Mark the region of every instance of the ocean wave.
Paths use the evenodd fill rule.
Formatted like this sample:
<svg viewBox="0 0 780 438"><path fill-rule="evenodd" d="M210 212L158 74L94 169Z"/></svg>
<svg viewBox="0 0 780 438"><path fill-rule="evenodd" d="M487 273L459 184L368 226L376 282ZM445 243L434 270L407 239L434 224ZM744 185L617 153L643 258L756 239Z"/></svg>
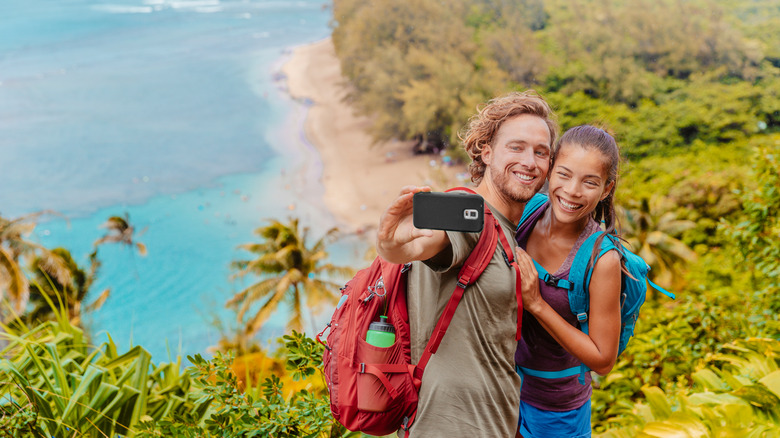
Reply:
<svg viewBox="0 0 780 438"><path fill-rule="evenodd" d="M168 4L174 9L197 8L212 7L221 5L219 0L183 0L179 1L173 1Z"/></svg>
<svg viewBox="0 0 780 438"><path fill-rule="evenodd" d="M196 7L194 8L195 12L202 13L215 13L220 12L224 9L220 6L206 6L204 7Z"/></svg>
<svg viewBox="0 0 780 438"><path fill-rule="evenodd" d="M133 6L119 5L105 4L103 5L97 5L93 6L94 9L105 12L120 14L128 14L151 13L156 9L151 6Z"/></svg>
<svg viewBox="0 0 780 438"><path fill-rule="evenodd" d="M320 9L327 3L323 1L322 3L299 1L290 2L286 1L264 1L260 2L253 2L246 4L246 8L263 9Z"/></svg>

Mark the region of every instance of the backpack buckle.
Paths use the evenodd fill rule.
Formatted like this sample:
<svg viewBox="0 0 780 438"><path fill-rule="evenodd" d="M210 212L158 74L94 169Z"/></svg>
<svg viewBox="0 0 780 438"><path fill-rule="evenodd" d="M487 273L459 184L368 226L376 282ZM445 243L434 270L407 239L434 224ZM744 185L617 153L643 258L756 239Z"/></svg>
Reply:
<svg viewBox="0 0 780 438"><path fill-rule="evenodd" d="M546 273L543 279L542 279L545 284L549 286L557 287L558 278L548 273Z"/></svg>
<svg viewBox="0 0 780 438"><path fill-rule="evenodd" d="M408 425L409 421L409 417L407 416L405 416L403 420L403 422L401 426L401 429L405 431L408 431L409 427Z"/></svg>
<svg viewBox="0 0 780 438"><path fill-rule="evenodd" d="M582 323L586 322L588 319L588 314L583 312L576 315L579 322Z"/></svg>
<svg viewBox="0 0 780 438"><path fill-rule="evenodd" d="M507 253L502 246L501 251L501 253L507 266L510 267L512 266L511 262Z"/></svg>

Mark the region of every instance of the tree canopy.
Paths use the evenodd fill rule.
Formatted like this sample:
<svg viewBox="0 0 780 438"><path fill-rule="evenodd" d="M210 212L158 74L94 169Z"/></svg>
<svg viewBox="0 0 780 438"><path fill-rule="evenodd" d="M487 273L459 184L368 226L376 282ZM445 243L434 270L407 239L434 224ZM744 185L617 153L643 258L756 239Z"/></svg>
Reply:
<svg viewBox="0 0 780 438"><path fill-rule="evenodd" d="M770 26L780 20L780 10L770 2L711 0L630 0L626 1L564 0L459 0L445 3L432 0L392 1L334 0L333 41L352 92L349 96L359 110L375 117L375 139L439 141L441 147L457 145L457 133L478 104L504 91L532 87L559 103L557 110L571 112L570 99L598 99L581 106L574 119L563 118L562 123L602 121L607 113L621 116L607 121L615 131L625 135L623 145L630 154L650 154L687 146L696 139L720 144L778 128L779 32ZM593 105L603 107L601 114L593 114Z"/></svg>

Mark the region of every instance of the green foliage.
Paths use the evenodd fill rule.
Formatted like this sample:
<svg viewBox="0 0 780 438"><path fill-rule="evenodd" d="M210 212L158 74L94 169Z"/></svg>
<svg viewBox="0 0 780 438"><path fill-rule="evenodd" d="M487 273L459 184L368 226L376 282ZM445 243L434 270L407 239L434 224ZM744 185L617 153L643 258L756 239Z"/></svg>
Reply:
<svg viewBox="0 0 780 438"><path fill-rule="evenodd" d="M303 334L293 331L291 335L285 335L282 337L287 351L286 356L286 369L293 372L293 378L295 381L306 379L315 375L320 369L321 361L324 351L324 346L312 339L307 337Z"/></svg>
<svg viewBox="0 0 780 438"><path fill-rule="evenodd" d="M313 390L304 389L286 398L280 376L271 374L259 385L241 389L231 367L232 357L218 354L209 361L198 355L187 358L194 364L183 372L180 362L153 366L149 354L140 346L120 355L111 340L97 348L89 348L80 329L63 319L44 323L23 333L5 335L9 345L1 352L7 359L0 360L0 395L4 400L0 407L0 437L117 437L122 436L149 437L246 437L261 436L288 437L334 437L351 435L331 417L327 395L322 388ZM293 380L312 378L318 373L323 348L311 339L294 332L284 338L288 369L293 371Z"/></svg>
<svg viewBox="0 0 780 438"><path fill-rule="evenodd" d="M189 371L197 383L199 399L208 400L211 407L210 413L201 422L186 413L175 415L156 421L144 422L136 437L143 438L176 436L185 437L229 437L233 438L261 436L286 437L335 437L344 435L346 431L331 417L328 399L324 393L303 390L286 399L283 395L283 386L279 377L275 375L268 376L260 385L241 391L236 378L229 366L233 358L219 353L209 361L198 355L188 358L194 365ZM293 331L292 335L283 337L288 355L287 369L294 371L294 378L304 378L314 374L321 360L322 348L311 339Z"/></svg>
<svg viewBox="0 0 780 438"><path fill-rule="evenodd" d="M724 345L719 352L708 356L692 375L693 387L683 386L665 391L658 387L645 385L641 388L645 401L632 406L624 406L624 426L596 436L603 437L620 437L624 436L655 437L681 436L694 437L713 437L742 435L753 437L780 437L780 341L766 338L745 338Z"/></svg>
<svg viewBox="0 0 780 438"><path fill-rule="evenodd" d="M545 6L550 18L547 27L541 32L556 66L551 69L549 85L567 94L582 90L590 95L612 101L635 103L666 88L666 78L687 80L694 72L719 70L718 77L736 77L749 80L755 77L763 55L758 47L751 45L731 23L725 20L721 8L711 0L681 2L670 0L641 0L596 2L589 0L547 2Z"/></svg>
<svg viewBox="0 0 780 438"><path fill-rule="evenodd" d="M666 200L657 196L633 201L632 208L619 210L621 230L630 248L646 262L651 268L651 278L663 286L671 287L678 272L678 266L685 262L694 262L698 256L678 238L683 232L694 227L695 222L678 219L676 213L672 211Z"/></svg>
<svg viewBox="0 0 780 438"><path fill-rule="evenodd" d="M750 38L750 43L758 45L765 53L767 59L773 63L775 67L780 67L780 47L777 43L780 39L780 5L774 0L757 0L745 1L719 0L718 2L726 12L726 18L736 27L742 30L746 37Z"/></svg>
<svg viewBox="0 0 780 438"><path fill-rule="evenodd" d="M79 266L66 248L55 248L50 252L61 259L62 265L59 269L66 269L67 276L58 275L55 267L47 263L45 258L37 257L31 261L29 268L31 281L29 303L25 313L19 316L26 325L35 325L45 320L56 319L59 310L64 311L71 320L79 322L82 311L82 305L87 296L94 281L101 263L97 257L97 251L93 251L90 255L90 268L86 270ZM110 291L106 289L93 303L85 307L89 309L99 308L107 297Z"/></svg>
<svg viewBox="0 0 780 438"><path fill-rule="evenodd" d="M686 288L678 293L678 302L668 306L650 302L643 308L636 335L611 374L599 380L593 395L593 430L605 433L601 436L669 436L686 433L690 436L729 436L736 431L753 436L773 436L767 431L779 429L776 393L770 394L776 383L778 336L780 328L776 315L780 300L776 288L777 278L771 276L780 262L777 256L778 167L776 135L757 138L751 171L739 179L741 209L732 212L730 221L724 220L711 241L718 244L700 253L699 262L688 266ZM763 269L759 272L755 269L759 263Z"/></svg>
<svg viewBox="0 0 780 438"><path fill-rule="evenodd" d="M17 406L22 407L15 419L31 419L27 413L34 413L36 417L31 433L47 436L77 436L100 437L128 434L144 418L161 418L166 415L188 412L194 415L202 415L208 407L208 401L194 399L187 394L191 384L189 377L180 373L180 363L152 366L149 353L139 346L123 354L118 354L115 344L110 340L97 348L91 348L81 330L64 318L55 322L50 321L28 330L16 333L7 328L4 337L8 343L2 352L4 358L0 363L0 374L5 382L14 382L0 387L2 397L7 401L4 407Z"/></svg>
<svg viewBox="0 0 780 438"><path fill-rule="evenodd" d="M334 20L333 41L341 63L343 73L355 88L351 96L358 109L374 116L373 133L377 140L395 139L418 140L422 148L432 141L437 146L456 142L458 131L476 106L505 86L509 76L522 76L529 71L517 56L506 56L505 50L523 43L522 39L506 41L490 30L483 36L490 45L481 51L475 42L481 26L494 20L499 12L510 9L497 3L493 8L464 1L445 3L433 0L413 0L401 2L390 0L371 1L341 0L334 3ZM507 73L497 66L498 62L520 70ZM519 17L517 11L505 17ZM497 61L492 55L505 57Z"/></svg>
<svg viewBox="0 0 780 438"><path fill-rule="evenodd" d="M757 150L753 163L752 180L746 183L741 193L743 208L742 216L739 220L731 222L723 220L721 224L727 235L732 238L751 270L756 288L761 289L766 296L773 297L780 291L780 232L780 177L778 173L780 166L780 133L758 138L755 143ZM774 311L780 309L780 303L773 299L769 304Z"/></svg>
<svg viewBox="0 0 780 438"><path fill-rule="evenodd" d="M335 304L338 297L336 292L341 285L331 280L335 277L348 277L354 272L351 268L338 266L326 262L328 254L325 246L336 237L338 231L335 227L327 231L325 235L310 246L307 242L309 227L300 229L298 219L292 219L287 223L272 220L268 226L258 228L255 232L262 240L258 243L248 243L239 247L256 255L257 259L233 261L232 267L237 270L237 276L254 275L258 277L258 281L236 294L226 304L238 310L237 318L239 323L243 323L245 314L249 312L254 313L245 325L244 334L250 336L257 332L270 315L283 303L287 304L292 312L288 324L288 329L302 330L305 309L312 311L324 303ZM259 309L254 310L253 305L261 303Z"/></svg>
<svg viewBox="0 0 780 438"><path fill-rule="evenodd" d="M0 303L0 322L6 322L24 312L28 303L29 289L29 282L23 270L24 263L36 259L48 267L54 279L62 283L70 282L69 273L58 255L29 238L36 226L36 222L40 217L54 213L47 211L43 211L11 219L0 216Z"/></svg>
<svg viewBox="0 0 780 438"><path fill-rule="evenodd" d="M35 425L37 421L37 413L29 400L20 404L12 400L11 402L0 405L0 438L38 438L43 436L36 430ZM0 385L7 386L13 386L18 384L12 381L2 381Z"/></svg>
<svg viewBox="0 0 780 438"><path fill-rule="evenodd" d="M432 0L389 1L335 0L333 39L343 72L353 88L351 99L360 111L374 116L375 139L416 139L423 143L438 139L445 145L456 145L456 132L464 125L477 104L510 89L534 87L556 95L563 126L596 121L605 122L618 133L630 155L665 154L687 147L695 140L720 144L743 139L763 129L778 129L778 82L777 31L758 32L780 19L777 7L746 1L609 0L561 0L542 2L535 0L462 0L444 3Z"/></svg>

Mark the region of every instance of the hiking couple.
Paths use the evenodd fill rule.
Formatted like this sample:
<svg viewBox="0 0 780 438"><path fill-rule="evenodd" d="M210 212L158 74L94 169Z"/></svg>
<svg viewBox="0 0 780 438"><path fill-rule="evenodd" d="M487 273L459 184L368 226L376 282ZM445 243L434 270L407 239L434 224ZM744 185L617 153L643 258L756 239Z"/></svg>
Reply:
<svg viewBox="0 0 780 438"><path fill-rule="evenodd" d="M540 281L534 262L559 279L566 279L575 253L587 237L599 230L602 221L607 233L614 232L615 216L613 201L620 158L615 140L603 130L587 125L570 129L556 142L558 129L550 106L539 96L532 91L511 94L492 100L472 118L462 141L472 161L469 168L476 193L480 194L513 248L522 281L522 338L517 342L518 306L515 294L516 272L505 260L499 244L480 278L467 288L436 354L432 356L422 377L417 414L409 433L416 437L540 437L590 437L590 374L548 378L531 371L556 372L583 364L601 375L610 372L616 360L620 330L621 259L615 250L598 259L590 283L589 333L580 330L568 304L567 291ZM377 239L378 255L392 263L414 262L408 274L407 292L412 364L417 362L458 280L458 270L477 243L480 233L417 229L412 224L412 198L415 192L431 190L427 187L405 187L381 216ZM549 202L518 227L526 204L548 181Z"/></svg>

